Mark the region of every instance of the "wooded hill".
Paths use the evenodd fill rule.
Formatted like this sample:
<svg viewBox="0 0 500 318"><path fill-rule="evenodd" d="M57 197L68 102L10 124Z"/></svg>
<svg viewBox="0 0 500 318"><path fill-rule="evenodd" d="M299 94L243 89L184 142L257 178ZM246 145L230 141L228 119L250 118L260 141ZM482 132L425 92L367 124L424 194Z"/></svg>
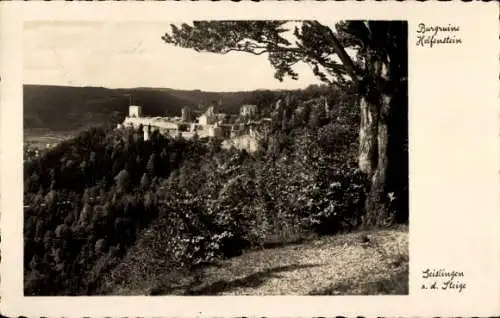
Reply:
<svg viewBox="0 0 500 318"><path fill-rule="evenodd" d="M148 116L180 116L182 107L188 106L193 109L202 111L212 104L222 102L220 111L230 114L238 114L241 104L256 104L263 107L270 107L272 103L290 93L306 94L311 98L325 92L325 88L313 86L301 91L276 91L266 90L235 92L208 92L197 90L178 90L167 88L147 88L111 89L100 87L78 87L34 85L24 85L23 93L24 103L24 129L44 129L54 131L73 131L107 123L114 124L122 121L127 114L131 95L134 103L143 106L143 112Z"/></svg>
<svg viewBox="0 0 500 318"><path fill-rule="evenodd" d="M172 116L180 114L182 107L186 106L195 107L192 102L178 98L164 91L147 89L110 89L99 87L77 87L25 85L23 90L24 106L24 127L28 129L41 128L56 131L72 131L91 126L107 123L116 123L122 120L128 113L128 108L130 101L128 94L132 94L135 103L142 105L146 114L153 116Z"/></svg>

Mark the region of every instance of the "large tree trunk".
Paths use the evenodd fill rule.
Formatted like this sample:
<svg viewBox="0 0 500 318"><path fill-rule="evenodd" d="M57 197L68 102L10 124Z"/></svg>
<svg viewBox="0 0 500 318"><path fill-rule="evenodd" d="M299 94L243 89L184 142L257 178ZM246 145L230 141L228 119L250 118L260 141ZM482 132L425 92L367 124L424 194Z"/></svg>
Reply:
<svg viewBox="0 0 500 318"><path fill-rule="evenodd" d="M364 226L376 226L384 224L391 219L388 211L386 187L389 163L388 152L388 142L389 130L387 122L387 113L389 109L389 98L384 98L385 101L377 105L377 101L362 97L360 101L360 106L361 110L360 119L359 149L358 160L359 168L366 176L369 182L369 188L365 203L365 214L363 220Z"/></svg>
<svg viewBox="0 0 500 318"><path fill-rule="evenodd" d="M358 165L361 171L368 176L372 175L376 167L377 151L377 139L378 113L378 106L369 101L367 97L362 96L360 100L360 120L359 143Z"/></svg>
<svg viewBox="0 0 500 318"><path fill-rule="evenodd" d="M375 78L367 78L366 85L361 92L360 107L360 119L359 152L358 162L360 170L366 175L369 183L369 188L365 203L365 214L363 220L364 226L379 226L392 222L388 204L389 198L387 193L388 171L390 162L389 153L389 118L392 100L392 96L386 92L381 91L381 85L377 85L378 82L384 82L388 81L388 64L375 60L370 63L372 74L376 74Z"/></svg>
<svg viewBox="0 0 500 318"><path fill-rule="evenodd" d="M365 204L365 214L363 224L367 226L379 226L389 224L393 222L393 216L389 208L389 197L387 191L389 163L389 135L388 116L390 108L391 97L386 95L381 97L381 105L372 105L373 112L368 112L372 117L377 118L369 131L371 136L365 137L365 148L360 150L360 159L364 159L366 155L364 152L365 149L372 152L370 164L372 170L365 172L370 182L370 187ZM371 147L366 147L369 143ZM366 142L368 140L375 142Z"/></svg>

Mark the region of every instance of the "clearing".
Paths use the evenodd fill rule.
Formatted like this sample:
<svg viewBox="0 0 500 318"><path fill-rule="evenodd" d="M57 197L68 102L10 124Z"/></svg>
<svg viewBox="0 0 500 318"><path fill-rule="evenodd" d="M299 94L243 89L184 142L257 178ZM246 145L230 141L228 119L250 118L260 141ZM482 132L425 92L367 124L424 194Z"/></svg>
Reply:
<svg viewBox="0 0 500 318"><path fill-rule="evenodd" d="M179 279L179 276L168 274L162 275L158 273L156 282L144 282L143 287L137 287L132 290L117 290L112 294L127 295L270 295L341 295L408 294L408 226L400 226L389 229L363 231L318 238L301 243L274 248L246 252L240 256L221 261L216 264L200 269L194 274Z"/></svg>

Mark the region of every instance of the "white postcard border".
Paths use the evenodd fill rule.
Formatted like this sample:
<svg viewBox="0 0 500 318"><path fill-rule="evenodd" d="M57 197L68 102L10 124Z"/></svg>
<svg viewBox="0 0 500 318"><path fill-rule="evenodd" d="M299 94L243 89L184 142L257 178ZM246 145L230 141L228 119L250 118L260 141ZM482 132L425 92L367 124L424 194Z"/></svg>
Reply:
<svg viewBox="0 0 500 318"><path fill-rule="evenodd" d="M262 2L258 3L206 2L114 2L87 3L49 2L4 2L0 4L1 43L0 47L1 105L0 191L1 231L1 311L8 316L230 316L375 316L488 316L500 313L500 205L498 169L499 149L498 77L499 73L498 7L495 3L385 2L305 2ZM301 296L231 297L23 297L22 288L22 62L23 21L143 21L147 20L186 21L195 19L333 19L409 20L410 168L410 296ZM467 289L460 293L445 291L428 292L420 289L421 271L426 268L446 268L465 272ZM416 47L418 23L433 25L458 25L463 44L459 46Z"/></svg>

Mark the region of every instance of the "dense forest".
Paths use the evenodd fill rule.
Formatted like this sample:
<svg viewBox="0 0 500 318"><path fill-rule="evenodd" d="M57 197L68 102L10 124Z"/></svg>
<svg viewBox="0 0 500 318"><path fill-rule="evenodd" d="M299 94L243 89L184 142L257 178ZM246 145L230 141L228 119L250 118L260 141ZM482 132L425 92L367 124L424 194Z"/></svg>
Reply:
<svg viewBox="0 0 500 318"><path fill-rule="evenodd" d="M279 103L275 100L269 103L272 128L268 138L262 141L261 150L253 154L243 151L221 149L221 140L172 138L155 133L145 142L140 131L129 129L90 128L38 156L27 158L24 169L24 240L25 295L79 295L108 293L117 286L151 278L159 268L168 268L174 271L185 272L218 259L236 255L247 249L264 247L269 244L291 242L313 234L328 234L355 229L362 223L366 184L358 170L356 161L359 118L352 106L354 95L347 92L330 94L328 110L316 99L305 101L311 95L290 95Z"/></svg>

